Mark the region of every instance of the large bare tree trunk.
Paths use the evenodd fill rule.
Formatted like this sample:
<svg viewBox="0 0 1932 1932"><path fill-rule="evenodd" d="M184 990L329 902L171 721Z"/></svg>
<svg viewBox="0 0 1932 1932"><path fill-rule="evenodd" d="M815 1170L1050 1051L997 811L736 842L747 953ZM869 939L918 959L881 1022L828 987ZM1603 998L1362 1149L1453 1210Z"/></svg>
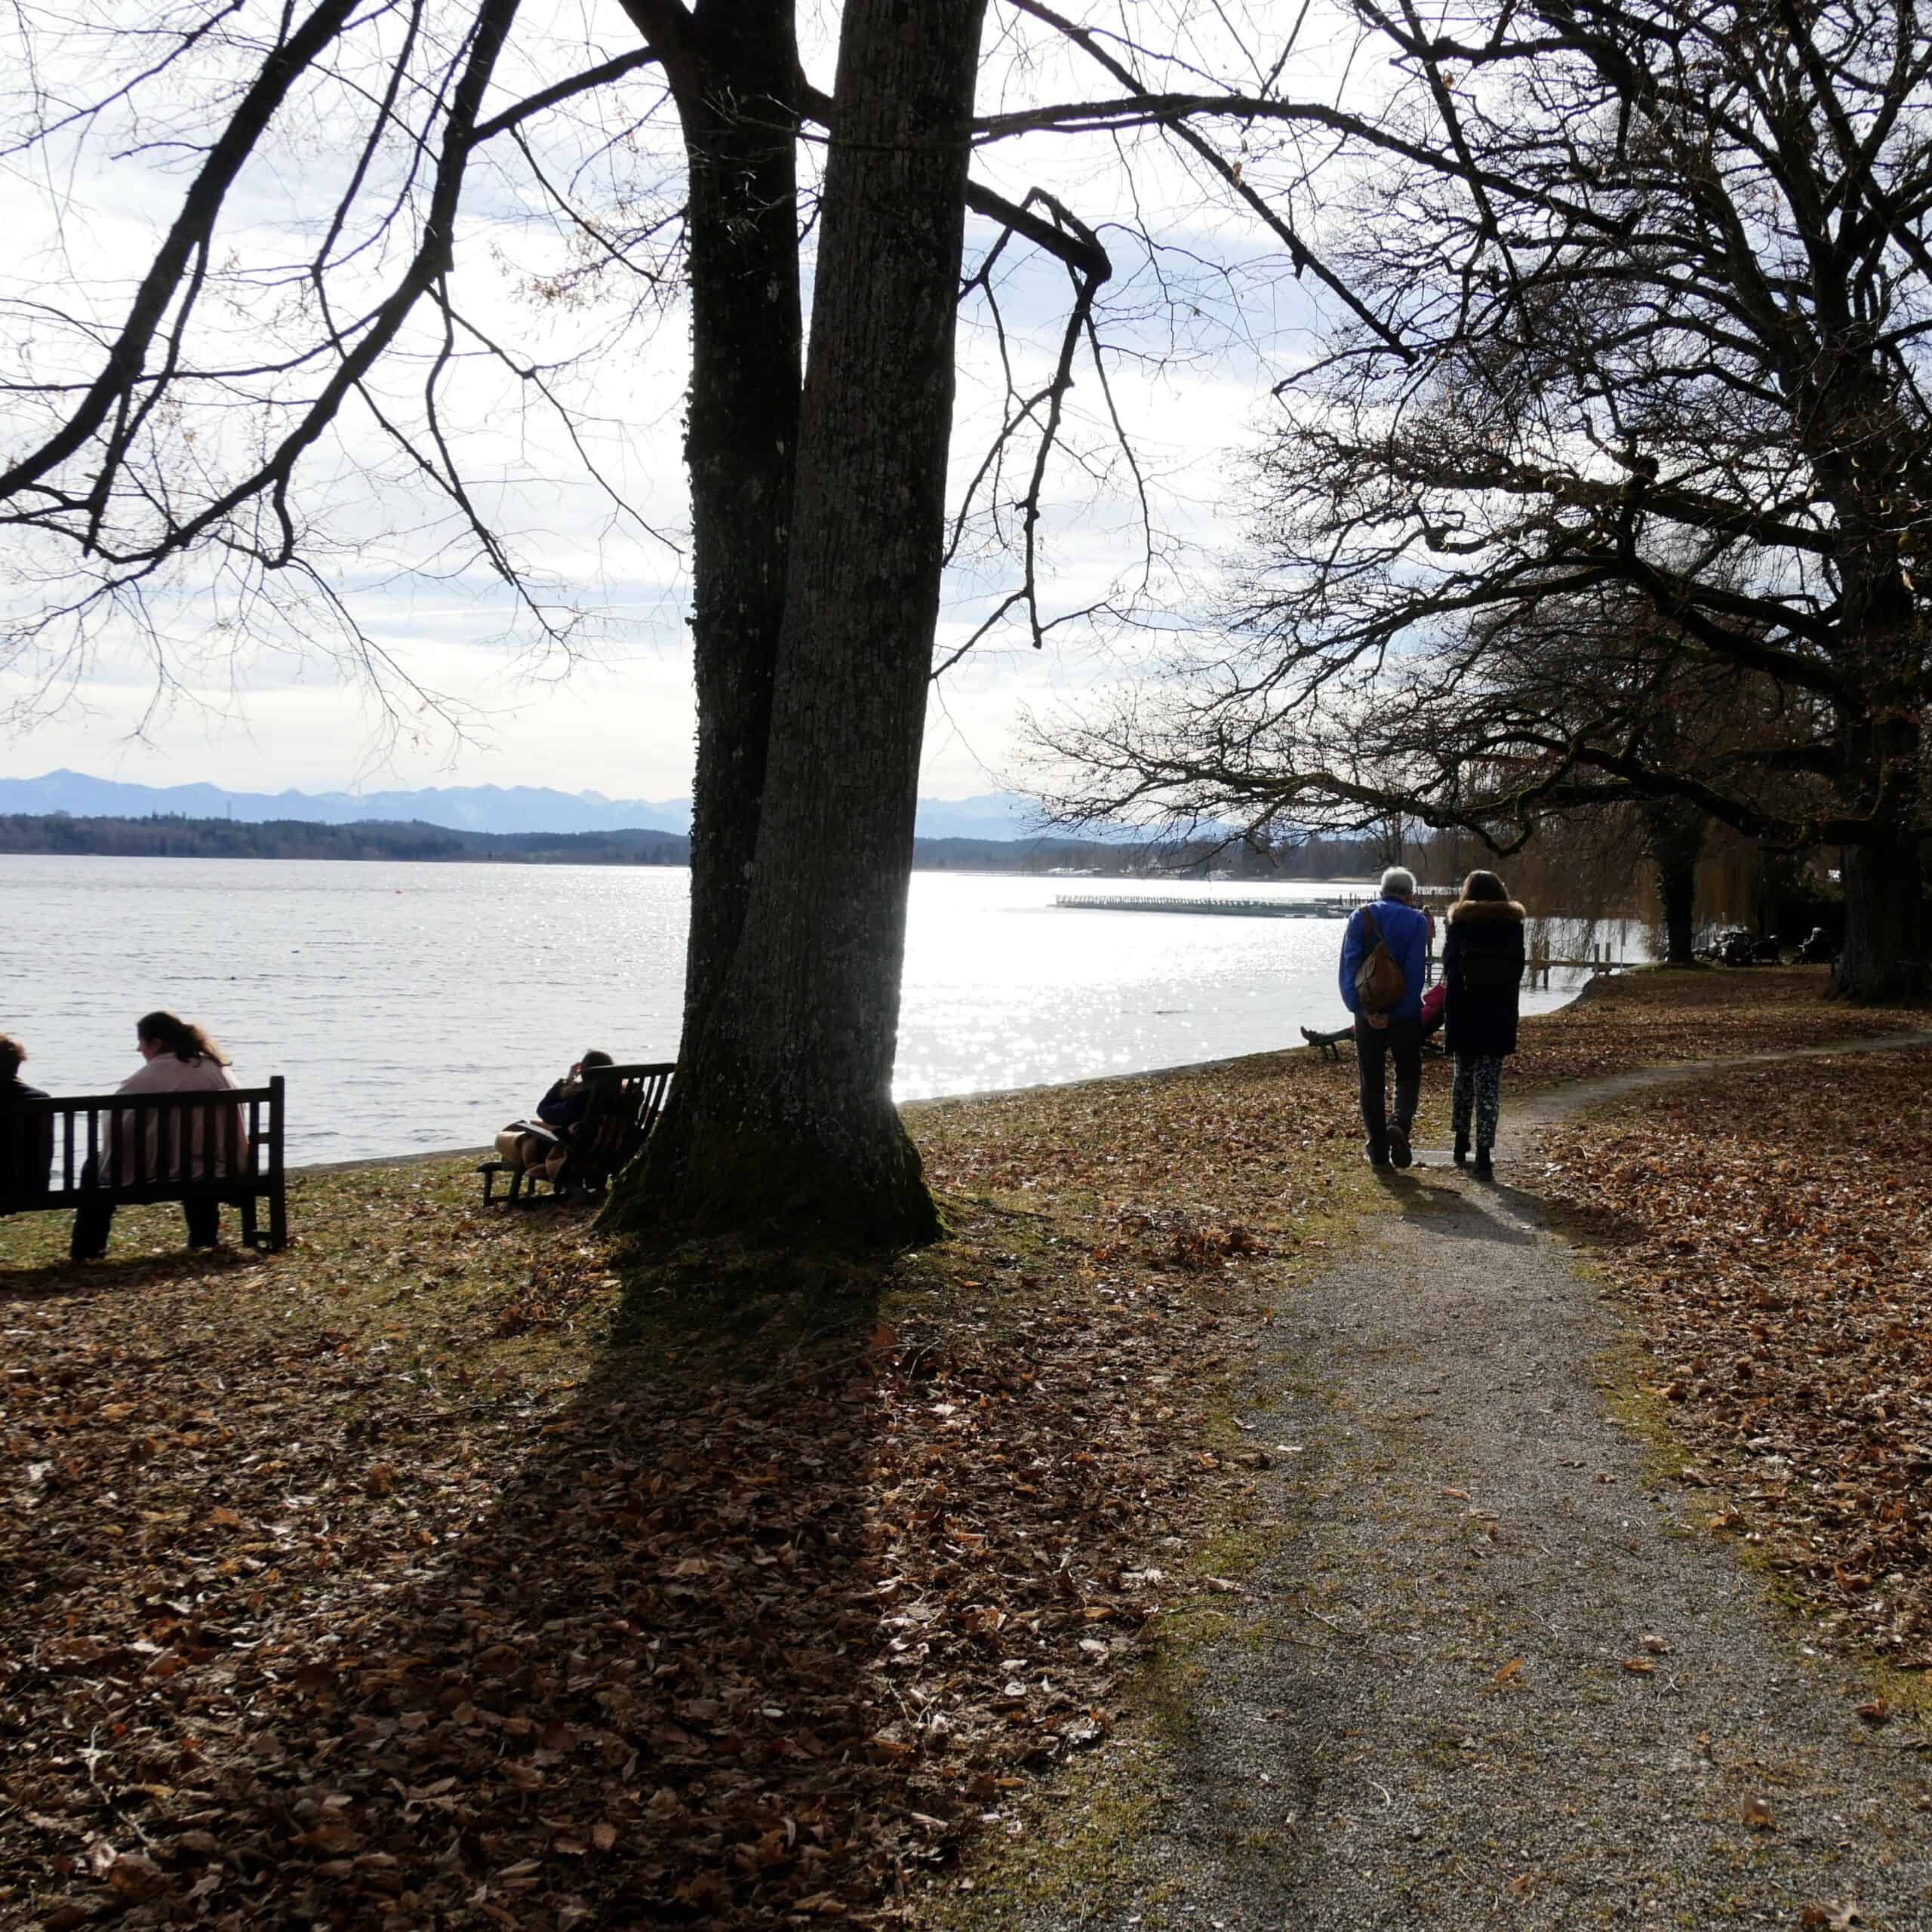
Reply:
<svg viewBox="0 0 1932 1932"><path fill-rule="evenodd" d="M685 1103L663 1123L615 1211L617 1220L897 1245L931 1238L940 1226L917 1155L891 1101L919 755L939 593L970 115L984 0L852 0L844 15L799 445L795 517L755 863L743 930L721 998L708 1011L681 1073Z"/></svg>
<svg viewBox="0 0 1932 1932"><path fill-rule="evenodd" d="M1866 1004L1912 1001L1924 994L1923 868L1918 840L1914 835L1844 848L1841 866L1846 914L1844 943L1832 980L1832 992L1841 997Z"/></svg>
<svg viewBox="0 0 1932 1932"><path fill-rule="evenodd" d="M1666 934L1665 964L1690 967L1694 961L1696 871L1709 821L1698 806L1674 798L1646 798L1638 808L1646 848L1655 870Z"/></svg>
<svg viewBox="0 0 1932 1932"><path fill-rule="evenodd" d="M694 666L698 725L691 830L691 900L685 1000L688 1037L721 989L740 934L752 876L786 583L803 358L795 165L797 65L792 0L700 0L693 10L660 4L638 8L673 87L689 158L688 237L693 349L685 451L692 493Z"/></svg>
<svg viewBox="0 0 1932 1932"><path fill-rule="evenodd" d="M1892 543L1850 542L1844 567L1845 621L1860 639L1861 648L1847 656L1858 674L1857 700L1841 710L1838 737L1844 768L1839 789L1873 826L1870 837L1844 850L1841 877L1846 908L1845 943L1832 980L1834 995L1863 1004L1914 1000L1927 991L1921 852L1917 826L1921 822L1924 645L1915 602ZM1856 531L1856 518L1847 508L1846 523Z"/></svg>

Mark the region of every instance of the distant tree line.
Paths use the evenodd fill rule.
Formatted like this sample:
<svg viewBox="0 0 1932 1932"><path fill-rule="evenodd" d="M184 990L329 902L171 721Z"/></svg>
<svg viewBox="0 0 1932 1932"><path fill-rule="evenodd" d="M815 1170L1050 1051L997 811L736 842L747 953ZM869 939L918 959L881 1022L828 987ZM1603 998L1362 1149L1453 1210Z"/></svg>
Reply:
<svg viewBox="0 0 1932 1932"><path fill-rule="evenodd" d="M0 816L0 854L173 857L651 865L684 865L688 860L688 840L681 835L648 829L497 834L454 829L420 822L367 821L337 825L289 820L253 823L157 814L142 817L82 817L55 814Z"/></svg>
<svg viewBox="0 0 1932 1932"><path fill-rule="evenodd" d="M1460 829L1439 829L1403 821L1400 855L1426 886L1455 885L1475 866L1500 866L1512 895L1540 915L1588 921L1632 918L1650 923L1660 959L1687 966L1718 930L1743 926L1761 938L1795 946L1817 928L1841 944L1845 928L1844 897L1835 852L1826 848L1792 848L1693 814L1657 827L1654 801L1577 808L1537 815L1531 837L1518 850L1500 860L1482 838ZM1384 834L1385 848L1396 843L1395 826Z"/></svg>
<svg viewBox="0 0 1932 1932"><path fill-rule="evenodd" d="M159 814L140 817L87 817L60 814L0 815L0 854L613 865L681 866L689 863L689 840L681 835L648 829L496 834L451 829L420 822L365 821L339 825L293 820L252 823ZM953 838L916 839L914 864L921 869L1046 873L1057 870L1203 877L1211 871L1250 880L1354 876L1375 870L1383 860L1372 840L1315 838L1295 844L1232 845L1204 836L1142 844L1051 838L1007 841Z"/></svg>
<svg viewBox="0 0 1932 1932"><path fill-rule="evenodd" d="M497 834L451 829L418 821L364 821L340 825L290 820L254 823L167 814L87 817L57 814L0 815L0 854L152 857L664 866L687 866L691 848L685 835L645 829ZM915 866L922 869L1043 873L1060 869L1201 875L1211 869L1247 878L1324 877L1363 872L1377 863L1365 841L1318 839L1272 849L1223 845L1209 838L1146 845L1056 839L1005 841L947 838L915 841Z"/></svg>

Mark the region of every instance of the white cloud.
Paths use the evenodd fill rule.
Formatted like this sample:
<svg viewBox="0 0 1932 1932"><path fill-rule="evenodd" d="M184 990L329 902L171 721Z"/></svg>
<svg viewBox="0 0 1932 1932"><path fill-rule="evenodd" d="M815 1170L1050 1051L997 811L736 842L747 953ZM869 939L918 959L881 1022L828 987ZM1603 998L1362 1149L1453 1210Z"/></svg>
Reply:
<svg viewBox="0 0 1932 1932"><path fill-rule="evenodd" d="M400 737L298 620L285 619L266 648L231 656L214 599L189 583L156 602L183 650L180 685L158 710L149 654L131 628L110 626L72 684L67 709L0 746L0 772L23 776L59 764L155 783L206 778L238 789L326 788L354 782L547 783L629 796L673 796L689 787L692 734L679 451L685 328L678 312L634 327L613 303L537 300L532 284L583 259L577 237L540 213L527 177L509 165L478 184L459 236L460 294L480 328L527 359L578 366L558 376L583 414L583 442L604 477L651 528L617 511L528 384L477 349L451 398L466 474L514 555L583 612L588 659L562 676L558 658L505 645L516 613L444 505L426 496L368 411L348 413L310 463L304 502L333 540L322 568L368 632L417 685L472 707L473 736L455 742L405 695ZM1199 188L1158 134L1122 139L1044 137L986 150L975 171L1011 195L1048 187L1102 230L1118 271L1100 321L1112 391L1152 498L1160 564L1143 586L1138 497L1091 367L1069 401L1069 446L1052 464L1041 534L1046 617L1111 599L1182 614L1196 608L1218 556L1235 542L1228 453L1245 441L1278 363L1303 355L1315 310L1272 258L1276 244ZM2 355L83 370L95 353L85 325L115 318L187 177L180 149L119 146L105 125L96 145L78 131L55 157L70 171L17 229ZM240 356L301 338L314 319L288 267L314 245L317 189L340 179L352 155L318 111L245 180L221 240L248 272L209 313L211 339ZM947 675L934 703L922 791L949 796L989 789L1008 763L1018 708L1069 696L1112 661L1106 623L1057 631L1038 654L1009 629ZM998 291L1021 389L1050 368L1068 297L1062 267L1010 244ZM1091 93L1091 69L1057 42L1011 58L1011 16L997 14L983 109ZM646 200L672 162L663 138L609 143L562 119L543 129L558 161L597 169L607 202ZM963 319L955 485L974 469L1004 400L989 315L979 306ZM956 648L1017 577L983 518L949 580L939 648ZM529 84L619 51L607 17L558 3L521 54ZM1222 9L1145 8L1188 24L1189 58L1251 82ZM217 472L245 460L260 414L241 407L205 425L192 460ZM380 378L375 394L407 417L434 340L425 324ZM185 82L142 131L152 138L195 126L202 99ZM75 287L76 326L58 326L20 306L48 285ZM374 293L394 268L395 242L372 245L351 296ZM829 13L807 10L808 65L829 76ZM1271 65L1283 24L1257 7L1251 53ZM1309 75L1339 72L1335 36L1311 33ZM1128 232L1145 217L1168 251L1150 263ZM30 665L0 672L0 709L28 688ZM1024 451L998 494L1010 506L1031 456ZM11 590L17 613L40 593L23 575ZM0 428L14 442L26 423L17 405ZM992 230L976 220L968 243L983 249Z"/></svg>

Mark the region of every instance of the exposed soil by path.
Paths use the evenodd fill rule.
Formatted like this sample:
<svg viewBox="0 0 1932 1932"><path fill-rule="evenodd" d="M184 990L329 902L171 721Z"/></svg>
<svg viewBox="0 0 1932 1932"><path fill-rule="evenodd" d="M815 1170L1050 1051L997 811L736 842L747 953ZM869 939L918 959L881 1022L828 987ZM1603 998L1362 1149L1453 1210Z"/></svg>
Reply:
<svg viewBox="0 0 1932 1932"><path fill-rule="evenodd" d="M1364 1251L1316 1281L1283 1309L1283 1387L1245 1418L1275 1455L1276 1550L1250 1578L1233 1627L1194 1658L1171 1749L1171 1785L1140 1847L1134 1894L1103 1922L1149 1927L1291 1928L1672 1927L1721 1925L1932 1927L1932 1770L1915 1733L1863 1723L1856 1707L1872 1694L1842 1660L1822 1656L1672 1484L1652 1484L1644 1445L1608 1415L1599 1385L1620 1383L1624 1331L1612 1306L1510 1180L1509 1157L1539 1124L1701 1071L1687 1064L1581 1084L1506 1116L1502 1185L1479 1187L1435 1152L1388 1183L1392 1213Z"/></svg>

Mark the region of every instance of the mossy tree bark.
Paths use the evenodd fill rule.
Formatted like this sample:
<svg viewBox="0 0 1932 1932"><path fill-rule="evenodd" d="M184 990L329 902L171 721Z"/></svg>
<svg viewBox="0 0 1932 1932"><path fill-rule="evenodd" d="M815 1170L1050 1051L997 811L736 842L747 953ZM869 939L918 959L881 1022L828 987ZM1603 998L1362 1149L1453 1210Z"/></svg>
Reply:
<svg viewBox="0 0 1932 1932"><path fill-rule="evenodd" d="M852 0L844 14L799 439L792 545L755 860L742 930L718 998L687 1032L678 1097L612 1207L614 1222L894 1246L933 1238L941 1226L916 1153L891 1101L919 755L939 597L970 122L983 0Z"/></svg>

